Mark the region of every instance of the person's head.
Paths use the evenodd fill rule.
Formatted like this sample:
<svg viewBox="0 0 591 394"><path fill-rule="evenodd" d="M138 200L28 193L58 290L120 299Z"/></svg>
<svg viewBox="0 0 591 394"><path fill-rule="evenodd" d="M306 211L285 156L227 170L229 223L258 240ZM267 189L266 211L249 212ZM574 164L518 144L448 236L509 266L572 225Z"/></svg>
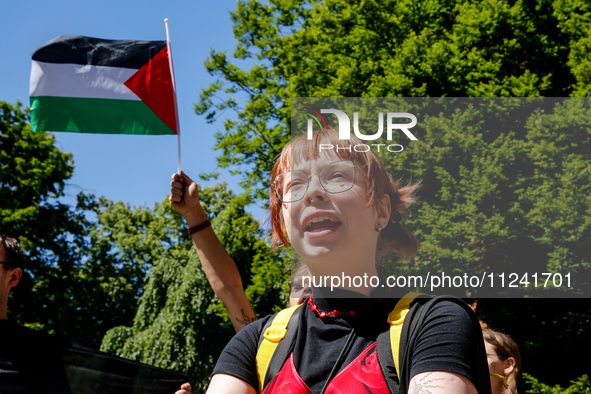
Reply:
<svg viewBox="0 0 591 394"><path fill-rule="evenodd" d="M302 303L306 298L310 297L311 293L311 288L309 285L309 280L304 281L304 276L309 276L310 274L308 269L305 264L301 264L298 269L296 269L292 276L292 279L290 287L290 296L289 307L294 306Z"/></svg>
<svg viewBox="0 0 591 394"><path fill-rule="evenodd" d="M403 258L414 256L420 242L401 224L401 212L414 202L414 193L418 185L402 186L387 173L382 162L372 150L357 152L349 147L361 143L355 136L346 141L338 139L338 132L331 130L315 131L312 141L303 136L297 137L285 146L273 169L271 176L270 211L273 245L293 246L307 264L315 256L320 256L329 249L350 253L357 248L360 254L370 252L375 257L390 257L396 252ZM293 198L290 189L294 183L298 188ZM333 149L320 149L332 145Z"/></svg>
<svg viewBox="0 0 591 394"><path fill-rule="evenodd" d="M0 315L0 319L7 319L7 311L8 297L11 289L18 284L22 275L22 267L23 251L17 240L0 233Z"/></svg>
<svg viewBox="0 0 591 394"><path fill-rule="evenodd" d="M517 384L521 367L521 359L519 350L517 345L513 339L507 335L486 327L483 331L488 364L489 368L492 393L506 393L517 394Z"/></svg>

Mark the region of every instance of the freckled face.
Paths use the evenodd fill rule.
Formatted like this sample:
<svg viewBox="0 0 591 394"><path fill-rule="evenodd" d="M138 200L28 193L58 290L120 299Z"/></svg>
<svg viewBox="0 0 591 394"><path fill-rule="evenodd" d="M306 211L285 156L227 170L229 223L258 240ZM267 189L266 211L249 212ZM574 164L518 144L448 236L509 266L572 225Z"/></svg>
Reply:
<svg viewBox="0 0 591 394"><path fill-rule="evenodd" d="M355 167L354 183L351 189L338 193L328 193L320 183L318 175L326 165L342 160L333 153L327 153L316 160L297 164L292 170L303 170L307 175L316 174L310 177L308 189L302 199L298 201L282 205L282 212L290 242L298 253L309 264L315 260L322 259L323 264L355 258L359 260L375 259L375 252L377 241L376 223L377 217L376 207L369 206L366 194L366 180L361 170Z"/></svg>

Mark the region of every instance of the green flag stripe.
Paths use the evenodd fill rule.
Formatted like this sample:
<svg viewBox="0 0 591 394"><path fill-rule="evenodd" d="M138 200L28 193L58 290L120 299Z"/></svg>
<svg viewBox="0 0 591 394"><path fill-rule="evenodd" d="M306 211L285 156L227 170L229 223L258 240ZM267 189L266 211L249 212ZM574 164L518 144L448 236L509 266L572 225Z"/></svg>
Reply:
<svg viewBox="0 0 591 394"><path fill-rule="evenodd" d="M39 96L31 98L31 125L33 131L61 131L108 134L163 135L176 134L165 124L141 101L118 100L104 99Z"/></svg>

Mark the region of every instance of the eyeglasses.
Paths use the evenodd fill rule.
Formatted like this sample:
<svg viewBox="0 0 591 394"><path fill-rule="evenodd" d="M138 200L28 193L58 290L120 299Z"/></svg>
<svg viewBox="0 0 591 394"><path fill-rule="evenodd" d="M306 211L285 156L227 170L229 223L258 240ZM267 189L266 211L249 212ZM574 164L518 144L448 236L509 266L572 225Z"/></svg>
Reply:
<svg viewBox="0 0 591 394"><path fill-rule="evenodd" d="M505 357L501 355L497 354L485 354L488 356L493 356L498 357L502 359L506 358Z"/></svg>
<svg viewBox="0 0 591 394"><path fill-rule="evenodd" d="M323 167L319 173L309 175L305 172L301 170L294 170L283 173L276 176L273 181L273 185L276 195L282 202L287 203L295 202L301 200L305 195L309 187L310 179L313 175L317 175L321 185L328 193L335 194L344 192L349 190L353 187L355 180L355 166L353 162L349 161L337 161L329 163Z"/></svg>
<svg viewBox="0 0 591 394"><path fill-rule="evenodd" d="M291 283L290 290L290 295L294 296L309 296L313 293L310 287L304 287L300 281L294 281Z"/></svg>

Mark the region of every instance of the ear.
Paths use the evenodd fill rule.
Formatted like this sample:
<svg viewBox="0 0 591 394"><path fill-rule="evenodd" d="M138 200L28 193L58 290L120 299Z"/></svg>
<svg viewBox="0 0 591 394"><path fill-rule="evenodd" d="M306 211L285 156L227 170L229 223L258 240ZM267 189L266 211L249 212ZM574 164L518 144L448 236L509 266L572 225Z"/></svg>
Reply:
<svg viewBox="0 0 591 394"><path fill-rule="evenodd" d="M389 195L383 194L385 195L381 198L376 207L378 223L382 225L383 229L387 226L390 220L391 212L391 203Z"/></svg>
<svg viewBox="0 0 591 394"><path fill-rule="evenodd" d="M507 376L514 370L516 362L514 358L512 357L508 357L504 362L504 375Z"/></svg>
<svg viewBox="0 0 591 394"><path fill-rule="evenodd" d="M15 287L19 282L22 276L22 269L18 267L13 269L12 269L9 274L9 278L8 285L9 288Z"/></svg>

